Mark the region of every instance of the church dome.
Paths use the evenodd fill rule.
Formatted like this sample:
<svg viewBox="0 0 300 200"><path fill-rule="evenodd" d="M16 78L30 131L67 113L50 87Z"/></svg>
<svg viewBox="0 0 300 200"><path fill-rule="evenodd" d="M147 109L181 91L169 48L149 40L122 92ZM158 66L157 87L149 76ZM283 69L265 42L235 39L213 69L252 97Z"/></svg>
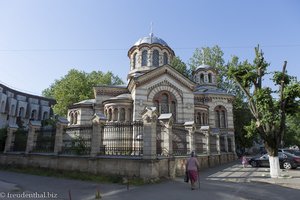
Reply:
<svg viewBox="0 0 300 200"><path fill-rule="evenodd" d="M135 42L134 46L137 46L141 44L160 44L164 46L168 46L168 44L162 39L155 36L154 35L153 33L150 33L149 36L148 36L141 38L136 42Z"/></svg>

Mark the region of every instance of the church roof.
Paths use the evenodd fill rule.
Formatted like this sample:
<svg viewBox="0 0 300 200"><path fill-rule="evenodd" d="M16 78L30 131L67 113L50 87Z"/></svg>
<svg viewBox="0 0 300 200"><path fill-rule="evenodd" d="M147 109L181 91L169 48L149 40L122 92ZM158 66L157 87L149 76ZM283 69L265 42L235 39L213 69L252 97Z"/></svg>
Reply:
<svg viewBox="0 0 300 200"><path fill-rule="evenodd" d="M134 45L134 46L138 46L138 45L146 43L147 44L160 44L164 46L168 46L168 44L162 39L155 36L154 35L153 33L150 33L150 35L139 39Z"/></svg>
<svg viewBox="0 0 300 200"><path fill-rule="evenodd" d="M86 104L94 104L96 102L95 99L86 99L88 100L84 100L77 103L74 103L74 105L84 104L88 105Z"/></svg>
<svg viewBox="0 0 300 200"><path fill-rule="evenodd" d="M131 94L125 93L127 94L122 94L115 97L109 99L128 99L132 100L132 98Z"/></svg>
<svg viewBox="0 0 300 200"><path fill-rule="evenodd" d="M206 70L210 69L215 70L215 68L209 65L205 64L202 64L196 68L195 71L202 70Z"/></svg>
<svg viewBox="0 0 300 200"><path fill-rule="evenodd" d="M229 93L225 90L214 86L199 86L195 89L194 94L212 94L223 95L227 95L234 96L233 94Z"/></svg>

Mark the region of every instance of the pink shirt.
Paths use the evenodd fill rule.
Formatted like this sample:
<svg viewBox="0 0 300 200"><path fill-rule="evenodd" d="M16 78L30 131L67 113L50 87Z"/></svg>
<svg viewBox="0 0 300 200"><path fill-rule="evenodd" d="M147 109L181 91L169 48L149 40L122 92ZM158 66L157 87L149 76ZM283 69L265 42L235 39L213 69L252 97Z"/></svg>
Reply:
<svg viewBox="0 0 300 200"><path fill-rule="evenodd" d="M199 163L197 159L195 157L191 157L187 162L187 170L192 170L197 171L199 167Z"/></svg>

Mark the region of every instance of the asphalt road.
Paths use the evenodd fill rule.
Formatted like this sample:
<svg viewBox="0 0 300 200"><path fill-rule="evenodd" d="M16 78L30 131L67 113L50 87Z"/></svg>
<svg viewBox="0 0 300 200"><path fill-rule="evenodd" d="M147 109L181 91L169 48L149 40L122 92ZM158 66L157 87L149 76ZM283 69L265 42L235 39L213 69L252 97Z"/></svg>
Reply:
<svg viewBox="0 0 300 200"><path fill-rule="evenodd" d="M111 184L100 184L92 182L63 179L51 177L44 177L32 175L0 171L0 199L62 199L83 200L95 199L95 193L99 190L103 199L112 200L158 200L162 199L167 200L205 199L212 200L233 200L237 199L242 200L263 200L267 199L278 200L292 200L299 199L300 195L300 190L280 186L266 183L241 181L242 179L231 181L224 181L224 178L220 179L214 178L218 175L226 173L226 175L235 172L230 172L231 168L237 168L236 162L228 165L220 166L216 168L204 170L201 174L200 189L191 191L189 184L183 182L183 178L178 178L157 184L152 184L136 187L130 186L128 191L125 185ZM35 195L30 198L20 198L24 192L28 194ZM36 198L38 195L44 195L44 198Z"/></svg>

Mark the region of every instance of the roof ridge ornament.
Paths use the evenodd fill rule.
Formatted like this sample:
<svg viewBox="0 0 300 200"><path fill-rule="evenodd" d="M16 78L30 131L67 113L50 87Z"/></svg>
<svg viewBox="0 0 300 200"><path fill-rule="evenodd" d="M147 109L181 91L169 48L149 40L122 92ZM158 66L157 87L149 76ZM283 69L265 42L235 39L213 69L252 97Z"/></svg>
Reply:
<svg viewBox="0 0 300 200"><path fill-rule="evenodd" d="M154 35L153 32L153 22L151 22L150 25L150 35L149 33L151 42L152 44L152 39Z"/></svg>
<svg viewBox="0 0 300 200"><path fill-rule="evenodd" d="M202 57L202 65L205 65L204 50L203 47L201 51Z"/></svg>

